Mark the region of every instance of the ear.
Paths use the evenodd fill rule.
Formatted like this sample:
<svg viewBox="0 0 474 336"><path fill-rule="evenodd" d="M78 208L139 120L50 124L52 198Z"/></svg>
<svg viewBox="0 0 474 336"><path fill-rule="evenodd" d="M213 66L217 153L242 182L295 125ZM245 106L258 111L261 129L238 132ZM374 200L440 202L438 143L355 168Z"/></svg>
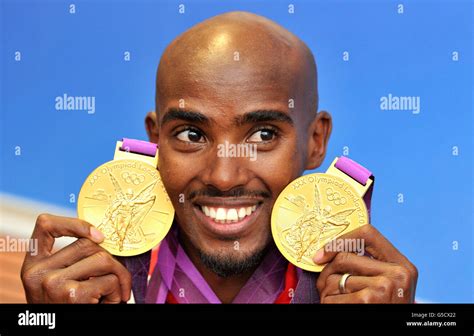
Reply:
<svg viewBox="0 0 474 336"><path fill-rule="evenodd" d="M305 170L315 169L320 166L324 159L326 154L327 146L332 129L332 119L330 114L325 111L320 111L316 116L308 129L307 158Z"/></svg>
<svg viewBox="0 0 474 336"><path fill-rule="evenodd" d="M153 111L147 113L145 120L145 126L149 139L149 141L158 144L159 140L159 135L158 120L157 113Z"/></svg>

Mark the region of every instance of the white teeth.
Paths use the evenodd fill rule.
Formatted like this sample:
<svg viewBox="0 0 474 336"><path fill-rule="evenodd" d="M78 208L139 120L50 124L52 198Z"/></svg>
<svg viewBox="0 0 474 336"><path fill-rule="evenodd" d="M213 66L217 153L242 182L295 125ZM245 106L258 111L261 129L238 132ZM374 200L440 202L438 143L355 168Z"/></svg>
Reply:
<svg viewBox="0 0 474 336"><path fill-rule="evenodd" d="M220 220L225 220L226 218L226 210L223 208L218 208L216 212L216 214L215 219Z"/></svg>
<svg viewBox="0 0 474 336"><path fill-rule="evenodd" d="M236 209L232 208L227 210L227 220L233 221L237 221L238 219L238 214Z"/></svg>
<svg viewBox="0 0 474 336"><path fill-rule="evenodd" d="M207 216L211 218L215 221L221 223L232 223L241 220L245 217L250 215L256 210L257 206L255 205L253 206L237 208L225 208L219 207L201 206L202 212Z"/></svg>

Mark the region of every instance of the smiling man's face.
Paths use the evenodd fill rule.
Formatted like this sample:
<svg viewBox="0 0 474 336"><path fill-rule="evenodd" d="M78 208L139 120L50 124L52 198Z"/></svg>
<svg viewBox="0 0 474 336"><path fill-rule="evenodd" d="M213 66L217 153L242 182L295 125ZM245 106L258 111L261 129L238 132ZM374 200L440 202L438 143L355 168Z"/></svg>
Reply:
<svg viewBox="0 0 474 336"><path fill-rule="evenodd" d="M270 21L248 13L230 13L213 18L194 27L179 37L168 46L160 62L157 78L156 115L150 114L147 118L147 126L151 140L160 144L160 175L176 210L175 218L180 228L181 240L188 253L199 255L202 262L218 275L227 276L240 273L254 267L260 262L265 250L272 241L270 225L272 206L282 189L305 170L319 166L324 158L327 141L331 130L331 122L328 113L317 113L317 94L316 71L313 58L306 46L292 34ZM229 152L223 154L222 148L227 145L238 145L251 151L256 148L256 154L237 157Z"/></svg>

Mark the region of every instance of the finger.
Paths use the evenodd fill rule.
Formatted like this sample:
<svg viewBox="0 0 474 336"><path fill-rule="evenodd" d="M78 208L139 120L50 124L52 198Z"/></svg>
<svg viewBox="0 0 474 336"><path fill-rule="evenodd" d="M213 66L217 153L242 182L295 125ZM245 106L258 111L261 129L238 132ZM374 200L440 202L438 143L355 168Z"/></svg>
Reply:
<svg viewBox="0 0 474 336"><path fill-rule="evenodd" d="M47 256L50 254L54 244L55 238L66 236L81 238L88 238L97 243L101 243L104 238L103 234L93 226L91 224L77 218L63 217L45 214L38 216L34 230L31 239L37 239L38 243L38 255L35 257L42 257Z"/></svg>
<svg viewBox="0 0 474 336"><path fill-rule="evenodd" d="M121 288L122 297L123 301L128 301L130 296L131 284L131 276L128 270L123 265L104 250L81 260L65 269L63 275L66 279L77 280L87 280L91 277L97 277L109 274L114 274L118 277Z"/></svg>
<svg viewBox="0 0 474 336"><path fill-rule="evenodd" d="M98 298L96 303L100 302L101 303L116 304L122 302L122 297L121 288L119 280L117 276L113 274L109 274L107 275L93 278L87 281L83 282L87 289L91 291L95 291L96 296L94 296Z"/></svg>
<svg viewBox="0 0 474 336"><path fill-rule="evenodd" d="M317 282L317 289L321 292L327 284L327 278L332 274L341 274L348 273L352 275L367 276L376 276L389 270L389 268L392 264L380 261L364 256L358 256L352 253L341 252L337 254L329 264L327 264L319 276Z"/></svg>
<svg viewBox="0 0 474 336"><path fill-rule="evenodd" d="M361 290L353 293L345 294L340 294L329 296L327 296L320 302L326 304L335 304L339 303L346 304L361 303L365 304L372 303L382 303L384 302L383 298L375 294L370 288L365 288Z"/></svg>
<svg viewBox="0 0 474 336"><path fill-rule="evenodd" d="M326 304L341 304L360 303L364 303L366 302L362 302L362 297L360 293L358 292L354 292L356 293L344 294L333 295L331 296L327 296L323 299L321 299L321 303Z"/></svg>
<svg viewBox="0 0 474 336"><path fill-rule="evenodd" d="M359 291L370 286L370 278L362 276L349 276L345 283L345 292L341 293L339 286L340 281L343 275L339 274L332 274L326 279L326 284L320 295L321 299L327 296L342 294L348 294Z"/></svg>
<svg viewBox="0 0 474 336"><path fill-rule="evenodd" d="M68 297L63 301L68 303L89 304L96 304L101 302L112 303L121 303L121 291L118 278L113 273L99 277L95 277L85 281L81 281L67 280L64 285L63 292Z"/></svg>
<svg viewBox="0 0 474 336"><path fill-rule="evenodd" d="M407 262L407 260L373 225L367 224L337 238L346 241L356 239L360 239L362 242L366 251L373 257L378 260L398 263ZM324 265L334 259L337 254L342 251L332 251L331 241L322 248L317 251L313 259L316 264ZM344 246L348 245L348 246L353 244L343 244Z"/></svg>
<svg viewBox="0 0 474 336"><path fill-rule="evenodd" d="M67 267L76 263L81 260L97 253L105 250L97 244L87 238L80 238L71 244L61 249L47 258L42 261L42 268L47 270L52 269L58 269Z"/></svg>

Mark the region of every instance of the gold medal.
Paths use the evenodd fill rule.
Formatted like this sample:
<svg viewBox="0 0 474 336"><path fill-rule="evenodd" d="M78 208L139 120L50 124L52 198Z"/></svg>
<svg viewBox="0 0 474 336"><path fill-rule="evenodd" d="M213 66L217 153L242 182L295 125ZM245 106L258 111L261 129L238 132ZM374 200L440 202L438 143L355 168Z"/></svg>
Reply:
<svg viewBox="0 0 474 336"><path fill-rule="evenodd" d="M362 197L370 186L373 180L368 180L365 187L335 167L336 158L326 173L317 173L305 175L294 180L281 192L274 205L272 212L271 227L274 240L279 250L287 260L298 267L308 271L320 272L325 266L315 264L312 259L316 252L330 241L363 225L368 224L369 220L366 206Z"/></svg>
<svg viewBox="0 0 474 336"><path fill-rule="evenodd" d="M171 227L174 215L174 209L161 180L157 167L158 163L158 152L153 156L130 152L122 149L122 142L118 140L116 148L114 159L96 168L89 176L83 185L79 194L77 207L78 217L94 225L104 234L105 238L101 246L112 254L118 256L131 256L143 253L153 248L165 237Z"/></svg>

